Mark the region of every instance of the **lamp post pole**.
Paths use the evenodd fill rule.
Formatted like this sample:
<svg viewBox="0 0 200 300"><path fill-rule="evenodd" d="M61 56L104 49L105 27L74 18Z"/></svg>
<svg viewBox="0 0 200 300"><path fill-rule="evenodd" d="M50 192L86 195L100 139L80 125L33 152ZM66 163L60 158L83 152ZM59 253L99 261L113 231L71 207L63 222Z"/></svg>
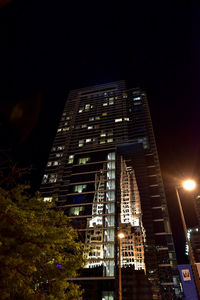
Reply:
<svg viewBox="0 0 200 300"><path fill-rule="evenodd" d="M121 238L119 238L119 300L122 300L122 285L121 270Z"/></svg>
<svg viewBox="0 0 200 300"><path fill-rule="evenodd" d="M184 215L182 207L178 190L178 187L175 188L176 192L177 199L178 201L179 209L181 216L182 223L184 231L186 242L188 246L190 261L193 273L196 286L199 298L200 300L200 284L199 277L195 263L195 261L194 257L193 252L190 241L188 237L186 224Z"/></svg>
<svg viewBox="0 0 200 300"><path fill-rule="evenodd" d="M121 246L121 241L125 236L123 232L119 232L118 234L119 246L119 261L118 259L119 264L118 268L119 274L119 284L118 282L119 286L119 300L122 300L122 282L121 267L121 250L122 252L121 248L122 244Z"/></svg>

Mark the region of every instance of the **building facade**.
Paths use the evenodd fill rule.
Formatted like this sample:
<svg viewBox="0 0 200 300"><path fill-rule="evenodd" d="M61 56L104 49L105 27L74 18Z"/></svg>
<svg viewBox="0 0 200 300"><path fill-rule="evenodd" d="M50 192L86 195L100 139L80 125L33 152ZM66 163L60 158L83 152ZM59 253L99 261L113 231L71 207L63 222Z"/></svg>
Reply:
<svg viewBox="0 0 200 300"><path fill-rule="evenodd" d="M130 289L129 295L130 282L126 287L126 273L128 278L141 278L141 287L146 279L146 292L143 291L142 299L177 299L179 292L179 282L173 241L170 227L167 207L152 124L147 99L145 92L139 89L127 89L124 81L110 83L71 91L65 105L50 154L40 190L45 201L56 201L57 205L64 210L71 220L73 225L78 231L80 239L84 244L84 254L87 260L86 265L79 278L71 278L83 286L85 293L84 299L99 299L109 300L118 299L118 275L119 247L118 232L122 231L125 236L121 242L122 292L123 296L128 295L126 299L140 299L141 291L135 289L134 296Z"/></svg>
<svg viewBox="0 0 200 300"><path fill-rule="evenodd" d="M194 257L196 263L200 263L200 228L198 225L197 227L189 228L188 227L187 235L188 233L188 238L190 241ZM186 246L186 255L189 255L189 251L187 243Z"/></svg>
<svg viewBox="0 0 200 300"><path fill-rule="evenodd" d="M198 192L198 194L195 198L194 202L194 206L197 219L198 225L199 228L200 226L200 195Z"/></svg>

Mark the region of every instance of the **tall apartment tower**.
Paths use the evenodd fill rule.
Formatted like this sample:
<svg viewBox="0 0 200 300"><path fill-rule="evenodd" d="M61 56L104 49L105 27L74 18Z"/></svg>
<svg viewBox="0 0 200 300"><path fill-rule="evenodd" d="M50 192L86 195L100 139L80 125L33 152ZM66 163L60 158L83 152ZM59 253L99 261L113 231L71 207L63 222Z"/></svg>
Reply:
<svg viewBox="0 0 200 300"><path fill-rule="evenodd" d="M195 198L194 202L194 206L197 219L199 229L200 227L200 194L198 194Z"/></svg>
<svg viewBox="0 0 200 300"><path fill-rule="evenodd" d="M173 239L170 227L167 207L150 114L146 94L138 88L134 89L127 89L124 80L107 84L100 85L74 90L69 93L53 144L41 186L41 192L45 201L56 201L57 205L64 210L78 232L85 249L84 256L88 260L79 278L72 278L85 289L84 299L94 299L109 300L118 299L119 277L119 246L121 251L122 289L123 299L177 299L179 292L179 283ZM124 233L124 237L120 242L118 236L119 231Z"/></svg>

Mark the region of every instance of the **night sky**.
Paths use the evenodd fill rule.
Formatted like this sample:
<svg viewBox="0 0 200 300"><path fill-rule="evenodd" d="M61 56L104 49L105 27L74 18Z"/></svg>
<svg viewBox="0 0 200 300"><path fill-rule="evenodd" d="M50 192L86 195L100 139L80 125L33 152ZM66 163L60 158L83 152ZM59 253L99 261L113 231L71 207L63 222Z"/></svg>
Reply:
<svg viewBox="0 0 200 300"><path fill-rule="evenodd" d="M63 107L69 90L102 83L125 79L129 88L140 87L146 90L148 97L166 192L173 232L176 243L178 262L185 263L183 236L173 187L178 180L187 177L194 176L200 183L200 124L199 120L200 110L200 91L199 87L200 69L200 5L198 1L171 0L165 1L130 1L126 3L94 1L90 4L84 1L69 3L65 1L13 1L5 0L0 2L0 78L1 82L0 95L0 115L1 119L0 130L2 148L10 148L12 158L21 166L33 166L30 181L34 189L38 189ZM196 225L191 196L185 193L181 195L186 213L186 219L189 226Z"/></svg>

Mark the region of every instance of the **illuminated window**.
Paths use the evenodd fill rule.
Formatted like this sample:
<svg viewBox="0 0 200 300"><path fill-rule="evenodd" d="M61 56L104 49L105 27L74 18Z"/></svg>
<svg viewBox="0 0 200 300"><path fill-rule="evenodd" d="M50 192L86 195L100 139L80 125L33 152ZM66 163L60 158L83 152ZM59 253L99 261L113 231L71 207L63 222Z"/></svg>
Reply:
<svg viewBox="0 0 200 300"><path fill-rule="evenodd" d="M86 157L82 158L79 158L78 160L78 164L86 164L89 160L90 162L90 157Z"/></svg>
<svg viewBox="0 0 200 300"><path fill-rule="evenodd" d="M113 138L108 138L110 139L107 139L108 144L109 142L113 142Z"/></svg>
<svg viewBox="0 0 200 300"><path fill-rule="evenodd" d="M43 183L46 183L48 179L48 175L46 174L44 174L43 179Z"/></svg>
<svg viewBox="0 0 200 300"><path fill-rule="evenodd" d="M79 142L78 146L81 147L84 145L84 140L79 140Z"/></svg>
<svg viewBox="0 0 200 300"><path fill-rule="evenodd" d="M110 241L110 242L114 241L115 236L114 229L108 229L104 231L104 241Z"/></svg>
<svg viewBox="0 0 200 300"><path fill-rule="evenodd" d="M91 142L91 138L87 138L89 139L86 139L86 143L87 143Z"/></svg>
<svg viewBox="0 0 200 300"><path fill-rule="evenodd" d="M53 166L55 166L59 165L59 162L58 161L54 161L53 164Z"/></svg>
<svg viewBox="0 0 200 300"><path fill-rule="evenodd" d="M53 146L52 151L55 151L56 149L56 147L54 147Z"/></svg>
<svg viewBox="0 0 200 300"><path fill-rule="evenodd" d="M70 120L70 117L66 117L66 120Z"/></svg>
<svg viewBox="0 0 200 300"><path fill-rule="evenodd" d="M70 155L68 161L69 164L72 164L74 160L74 155Z"/></svg>
<svg viewBox="0 0 200 300"><path fill-rule="evenodd" d="M53 197L44 197L43 200L45 202L52 202Z"/></svg>
<svg viewBox="0 0 200 300"><path fill-rule="evenodd" d="M69 127L65 127L64 126L63 131L69 131L70 128Z"/></svg>
<svg viewBox="0 0 200 300"><path fill-rule="evenodd" d="M112 153L108 153L107 158L109 160L115 160L115 152L110 152Z"/></svg>
<svg viewBox="0 0 200 300"><path fill-rule="evenodd" d="M91 110L90 109L90 104L86 104L85 107L85 111Z"/></svg>
<svg viewBox="0 0 200 300"><path fill-rule="evenodd" d="M90 121L94 121L94 117L90 117L89 120Z"/></svg>
<svg viewBox="0 0 200 300"><path fill-rule="evenodd" d="M107 188L108 189L115 189L115 181L111 180L109 182L108 180L106 184Z"/></svg>
<svg viewBox="0 0 200 300"><path fill-rule="evenodd" d="M68 122L65 122L64 124L65 126L68 125Z"/></svg>
<svg viewBox="0 0 200 300"><path fill-rule="evenodd" d="M52 165L52 162L48 162L47 165L48 167Z"/></svg>
<svg viewBox="0 0 200 300"><path fill-rule="evenodd" d="M106 216L105 219L105 227L113 227L115 223L114 216Z"/></svg>
<svg viewBox="0 0 200 300"><path fill-rule="evenodd" d="M101 114L103 115L101 116L107 116L107 113L105 112Z"/></svg>
<svg viewBox="0 0 200 300"><path fill-rule="evenodd" d="M88 130L93 129L93 126L88 126Z"/></svg>
<svg viewBox="0 0 200 300"><path fill-rule="evenodd" d="M106 136L106 132L103 130L102 130L100 135L101 137L105 137Z"/></svg>
<svg viewBox="0 0 200 300"><path fill-rule="evenodd" d="M88 125L85 124L81 125L81 128L86 128L87 126Z"/></svg>
<svg viewBox="0 0 200 300"><path fill-rule="evenodd" d="M95 117L95 120L100 120L100 116L96 116L98 117Z"/></svg>
<svg viewBox="0 0 200 300"><path fill-rule="evenodd" d="M64 146L59 146L58 145L57 150L63 150L64 148Z"/></svg>
<svg viewBox="0 0 200 300"><path fill-rule="evenodd" d="M138 138L138 143L143 143L143 145L144 149L145 149L149 148L149 144L148 139L147 137L142 137L144 138Z"/></svg>
<svg viewBox="0 0 200 300"><path fill-rule="evenodd" d="M82 106L79 110L79 113L82 113L84 109L83 108Z"/></svg>
<svg viewBox="0 0 200 300"><path fill-rule="evenodd" d="M63 153L56 153L56 157L62 157L63 155Z"/></svg>
<svg viewBox="0 0 200 300"><path fill-rule="evenodd" d="M85 184L81 185L75 185L74 188L74 192L76 192L80 193L86 190L87 185Z"/></svg>
<svg viewBox="0 0 200 300"><path fill-rule="evenodd" d="M127 117L123 119L126 121L129 121L129 118Z"/></svg>
<svg viewBox="0 0 200 300"><path fill-rule="evenodd" d="M66 112L63 112L63 116L67 115L66 114Z"/></svg>
<svg viewBox="0 0 200 300"><path fill-rule="evenodd" d="M133 101L136 101L141 100L141 97L135 97L134 96Z"/></svg>
<svg viewBox="0 0 200 300"><path fill-rule="evenodd" d="M108 162L107 164L107 168L110 169L115 169L115 162Z"/></svg>
<svg viewBox="0 0 200 300"><path fill-rule="evenodd" d="M118 118L120 119L115 119L115 122L122 122L122 118Z"/></svg>
<svg viewBox="0 0 200 300"><path fill-rule="evenodd" d="M57 174L50 174L49 182L51 183L55 183L57 180Z"/></svg>
<svg viewBox="0 0 200 300"><path fill-rule="evenodd" d="M107 106L108 104L106 101L104 104L103 102L103 106Z"/></svg>
<svg viewBox="0 0 200 300"><path fill-rule="evenodd" d="M107 178L110 179L115 179L115 171L114 170L112 171L108 171L107 174Z"/></svg>
<svg viewBox="0 0 200 300"><path fill-rule="evenodd" d="M115 192L113 191L108 191L110 192L106 192L106 201L114 201L115 199Z"/></svg>
<svg viewBox="0 0 200 300"><path fill-rule="evenodd" d="M114 245L112 244L106 244L108 245L104 245L104 248L105 258L114 258Z"/></svg>
<svg viewBox="0 0 200 300"><path fill-rule="evenodd" d="M109 98L109 105L113 105L114 103L114 98Z"/></svg>
<svg viewBox="0 0 200 300"><path fill-rule="evenodd" d="M127 98L127 95L125 94L123 94L123 98Z"/></svg>
<svg viewBox="0 0 200 300"><path fill-rule="evenodd" d="M54 183L58 180L55 178L50 178L49 181L49 183Z"/></svg>
<svg viewBox="0 0 200 300"><path fill-rule="evenodd" d="M62 128L58 128L57 132L61 132L62 130Z"/></svg>
<svg viewBox="0 0 200 300"><path fill-rule="evenodd" d="M101 144L105 143L105 139L100 139L100 144Z"/></svg>
<svg viewBox="0 0 200 300"><path fill-rule="evenodd" d="M78 207L74 207L70 208L70 210L69 215L72 216L77 216L82 215L82 213L84 210L84 206L80 206Z"/></svg>

